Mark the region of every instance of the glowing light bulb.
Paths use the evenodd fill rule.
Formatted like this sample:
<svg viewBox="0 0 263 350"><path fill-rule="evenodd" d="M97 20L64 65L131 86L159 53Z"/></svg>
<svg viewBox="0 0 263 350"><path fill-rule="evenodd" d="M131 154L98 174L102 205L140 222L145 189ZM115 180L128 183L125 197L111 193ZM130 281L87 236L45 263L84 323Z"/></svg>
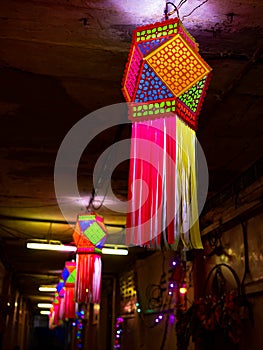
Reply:
<svg viewBox="0 0 263 350"><path fill-rule="evenodd" d="M185 294L187 293L187 288L186 287L182 287L179 289L179 293L184 295Z"/></svg>

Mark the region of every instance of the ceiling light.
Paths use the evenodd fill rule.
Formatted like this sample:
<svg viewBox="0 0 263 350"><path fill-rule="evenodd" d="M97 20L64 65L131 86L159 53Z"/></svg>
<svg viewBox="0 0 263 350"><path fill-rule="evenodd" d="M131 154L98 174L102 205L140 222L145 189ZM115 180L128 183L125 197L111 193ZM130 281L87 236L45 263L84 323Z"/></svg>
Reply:
<svg viewBox="0 0 263 350"><path fill-rule="evenodd" d="M51 308L52 306L52 304L50 303L38 303L37 306L39 308Z"/></svg>
<svg viewBox="0 0 263 350"><path fill-rule="evenodd" d="M106 247L102 248L102 254L117 255L128 255L128 249L120 249L116 247L114 248L109 248Z"/></svg>
<svg viewBox="0 0 263 350"><path fill-rule="evenodd" d="M39 241L33 241L27 242L27 248L31 249L46 250L56 251L67 252L75 252L77 247L68 245L64 245L59 241L49 241L41 240Z"/></svg>
<svg viewBox="0 0 263 350"><path fill-rule="evenodd" d="M44 292L55 292L57 291L56 286L43 286L45 285L39 287L39 291Z"/></svg>
<svg viewBox="0 0 263 350"><path fill-rule="evenodd" d="M27 242L27 248L31 249L46 250L56 251L67 252L76 252L77 248L76 246L62 244L60 241L52 241L38 240L32 241L32 240ZM110 245L105 245L102 249L102 254L115 255L124 255L122 256L128 255L128 250L125 246L113 245L112 245L108 244Z"/></svg>
<svg viewBox="0 0 263 350"><path fill-rule="evenodd" d="M46 310L41 310L40 313L42 315L49 315L50 313L50 311Z"/></svg>

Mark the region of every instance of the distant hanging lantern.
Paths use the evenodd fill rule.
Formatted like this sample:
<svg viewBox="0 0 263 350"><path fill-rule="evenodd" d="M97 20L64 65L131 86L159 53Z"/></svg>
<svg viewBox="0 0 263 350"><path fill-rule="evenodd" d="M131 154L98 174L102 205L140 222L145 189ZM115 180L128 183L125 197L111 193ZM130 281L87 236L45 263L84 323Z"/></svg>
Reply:
<svg viewBox="0 0 263 350"><path fill-rule="evenodd" d="M90 213L86 215L78 215L77 221L73 235L74 241L77 247L77 252L76 250L77 257L76 294L76 301L79 303L100 303L101 283L101 249L106 241L107 231L102 217L94 213Z"/></svg>
<svg viewBox="0 0 263 350"><path fill-rule="evenodd" d="M56 315L58 307L58 306L55 305L57 304L52 303L52 307L50 308L49 319L49 328L52 329L56 327L57 325L55 323Z"/></svg>
<svg viewBox="0 0 263 350"><path fill-rule="evenodd" d="M54 299L52 303L52 307L50 308L49 321L49 328L52 329L58 326L62 323L60 319L60 314L59 316L60 310L60 301L58 297L58 296L57 292L54 297Z"/></svg>
<svg viewBox="0 0 263 350"><path fill-rule="evenodd" d="M76 316L76 312L75 295L75 290L76 268L76 263L74 262L66 262L63 270L61 276L65 283L65 292L64 296L65 308L65 319L69 319L77 317Z"/></svg>
<svg viewBox="0 0 263 350"><path fill-rule="evenodd" d="M60 305L59 306L59 320L63 321L65 318L65 283L63 279L61 278L58 283L56 287Z"/></svg>
<svg viewBox="0 0 263 350"><path fill-rule="evenodd" d="M204 100L210 79L211 69L198 52L198 45L190 34L185 29L179 19L175 18L158 23L136 28L133 34L133 39L123 81L123 93L129 105L129 119L133 121L132 130L129 183L129 197L131 205L127 217L127 243L139 245L144 244L151 244L160 245L162 238L164 243L174 244L175 249L181 239L187 248L202 248L198 220L195 153L197 118ZM140 187L137 180L142 180ZM153 148L147 145L154 144Z"/></svg>

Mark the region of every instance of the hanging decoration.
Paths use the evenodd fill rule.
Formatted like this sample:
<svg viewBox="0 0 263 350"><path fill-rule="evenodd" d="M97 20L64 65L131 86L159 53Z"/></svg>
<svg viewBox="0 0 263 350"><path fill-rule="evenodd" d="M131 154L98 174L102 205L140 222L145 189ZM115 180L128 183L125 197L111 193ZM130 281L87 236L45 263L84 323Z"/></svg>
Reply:
<svg viewBox="0 0 263 350"><path fill-rule="evenodd" d="M55 297L52 303L52 307L50 308L49 319L49 328L52 329L53 329L59 325L59 302Z"/></svg>
<svg viewBox="0 0 263 350"><path fill-rule="evenodd" d="M73 235L73 238L77 248L76 252L77 256L76 261L77 265L76 284L76 301L79 303L100 303L101 283L101 249L106 241L107 231L102 217L94 213L90 213L86 215L78 215L77 221Z"/></svg>
<svg viewBox="0 0 263 350"><path fill-rule="evenodd" d="M129 182L129 200L130 206L127 216L127 244L160 246L161 242L172 245L176 249L181 239L186 248L202 248L198 220L195 149L198 118L206 93L210 79L211 69L198 53L198 45L190 34L186 31L178 17L165 21L136 28L133 34L132 44L123 80L123 93L128 103L128 118L133 121L132 128Z"/></svg>
<svg viewBox="0 0 263 350"><path fill-rule="evenodd" d="M63 280L64 280L65 286L65 292L64 296L65 302L65 319L74 319L76 316L76 312L75 295L75 290L76 268L76 262L71 262L67 261L61 275Z"/></svg>
<svg viewBox="0 0 263 350"><path fill-rule="evenodd" d="M60 325L62 325L64 318L64 304L58 293L56 292L54 296L54 297L51 308L50 307L49 320L49 328L52 329Z"/></svg>
<svg viewBox="0 0 263 350"><path fill-rule="evenodd" d="M61 278L58 283L56 288L57 290L57 296L59 299L59 305L60 303L59 310L59 320L62 321L65 319L65 284L64 280Z"/></svg>

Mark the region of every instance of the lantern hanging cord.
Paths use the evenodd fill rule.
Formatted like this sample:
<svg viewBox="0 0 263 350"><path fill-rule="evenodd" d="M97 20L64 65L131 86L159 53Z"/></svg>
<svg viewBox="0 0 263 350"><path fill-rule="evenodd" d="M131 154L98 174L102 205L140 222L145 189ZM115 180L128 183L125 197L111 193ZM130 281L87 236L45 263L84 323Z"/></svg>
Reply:
<svg viewBox="0 0 263 350"><path fill-rule="evenodd" d="M179 13L178 9L175 4L169 1L167 3L166 1L165 11L164 9L165 20L168 20L169 16L176 12L177 14L178 19L179 17ZM173 10L169 12L168 7L169 9L169 5L173 6Z"/></svg>
<svg viewBox="0 0 263 350"><path fill-rule="evenodd" d="M110 184L109 180L106 182L107 184L105 192L103 197L99 205L97 206L94 205L95 197L96 197L99 184L101 181L105 180L105 175L107 172L107 163L110 162L110 157L112 156L113 152L113 148L112 148L109 153L106 161L101 171L101 175L96 184L94 184L89 202L86 208L87 211L90 212L94 210L99 210L103 205L107 195ZM121 124L118 129L115 136L113 143L113 145L118 142L121 138L121 135L125 125Z"/></svg>
<svg viewBox="0 0 263 350"><path fill-rule="evenodd" d="M166 1L166 4L164 12L165 16L165 19L168 20L169 16L170 16L176 12L178 19L179 17L179 10L182 6L182 5L188 1L189 0L181 0L177 6L174 3L170 1ZM169 5L173 6L173 11L172 9L169 13Z"/></svg>
<svg viewBox="0 0 263 350"><path fill-rule="evenodd" d="M203 6L207 1L208 3L208 0L204 0L204 1L193 9L189 14L185 15L182 17L182 21L187 17L188 17L196 10L200 7Z"/></svg>
<svg viewBox="0 0 263 350"><path fill-rule="evenodd" d="M169 16L170 16L176 12L178 18L180 19L179 14L179 9L189 0L181 0L177 6L172 2L170 1L166 1L166 4L164 12L165 18L165 20L168 20ZM200 7L204 5L209 0L204 0L202 3L197 6L189 13L183 16L181 20L182 21L187 17L191 16L193 12L194 12ZM169 6L170 4L173 8L170 12L169 10Z"/></svg>

